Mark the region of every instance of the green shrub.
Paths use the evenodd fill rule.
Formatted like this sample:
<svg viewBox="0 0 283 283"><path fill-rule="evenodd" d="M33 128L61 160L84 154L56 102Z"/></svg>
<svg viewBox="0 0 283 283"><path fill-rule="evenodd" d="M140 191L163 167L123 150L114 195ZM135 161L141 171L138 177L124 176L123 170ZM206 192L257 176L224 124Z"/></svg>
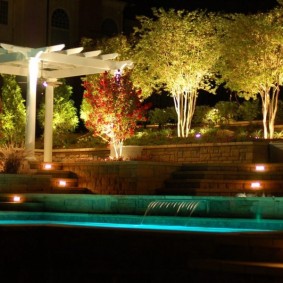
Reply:
<svg viewBox="0 0 283 283"><path fill-rule="evenodd" d="M211 109L211 107L203 105L199 106L196 106L192 121L192 124L195 125L199 125L204 123L208 123L207 119L206 119L208 114Z"/></svg>
<svg viewBox="0 0 283 283"><path fill-rule="evenodd" d="M215 107L218 111L218 115L220 116L220 120L221 124L229 124L229 122L236 120L237 120L238 116L238 105L236 102L226 101L218 101L220 102L216 103Z"/></svg>
<svg viewBox="0 0 283 283"><path fill-rule="evenodd" d="M257 100L247 100L249 101L245 101L239 106L238 111L239 120L248 121L252 121L258 118L261 112L260 110L259 101Z"/></svg>

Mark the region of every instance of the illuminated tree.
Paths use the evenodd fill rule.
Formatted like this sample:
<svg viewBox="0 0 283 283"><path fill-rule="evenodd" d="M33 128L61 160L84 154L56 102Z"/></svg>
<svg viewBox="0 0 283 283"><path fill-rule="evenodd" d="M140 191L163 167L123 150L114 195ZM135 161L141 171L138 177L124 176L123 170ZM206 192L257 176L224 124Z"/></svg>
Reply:
<svg viewBox="0 0 283 283"><path fill-rule="evenodd" d="M142 106L140 99L141 92L135 88L130 80L130 73L128 72L122 75L114 76L107 72L104 72L98 79L96 75L92 77L88 76L84 82L85 91L84 94L84 99L89 112L84 114L85 123L87 128L93 131L94 136L99 136L104 140L111 143L114 147L116 159L122 158L122 149L124 140L134 135L137 121L143 119L144 113L148 106Z"/></svg>
<svg viewBox="0 0 283 283"><path fill-rule="evenodd" d="M71 98L72 92L72 87L66 83L63 79L59 86L55 87L54 92L54 97L53 122L52 127L53 125L53 130L54 144L58 146L62 146L65 142L62 136L74 131L78 125L79 121L78 119L77 112L74 102ZM44 128L45 114L45 103L43 102L40 107L38 114L38 119L40 124L42 128Z"/></svg>
<svg viewBox="0 0 283 283"><path fill-rule="evenodd" d="M216 27L218 18L212 14L197 11L191 12L177 11L171 10L166 12L162 9L154 10L154 18L150 18L143 16L138 18L142 27L136 28L135 35L140 38L135 47L133 55L133 60L135 65L132 77L136 86L140 87L146 95L151 93L153 89L164 89L170 92L173 98L178 120L177 128L178 136L184 137L188 137L192 119L194 113L199 89L212 89L210 78L212 74L213 68L219 56L219 44Z"/></svg>
<svg viewBox="0 0 283 283"><path fill-rule="evenodd" d="M238 95L248 99L252 98L256 99L259 94L262 104L264 138L273 138L274 134L274 123L276 116L280 87L283 82L283 9L276 9L267 13L263 13L252 15L233 15L227 23L227 33L223 40L222 57L220 61L220 71L225 82L228 88L237 91Z"/></svg>
<svg viewBox="0 0 283 283"><path fill-rule="evenodd" d="M26 116L26 112L23 98L21 93L21 89L16 81L15 76L9 75L2 75L3 85L1 91L1 103L0 124L2 139L3 143L10 144L21 146L24 140L25 130Z"/></svg>

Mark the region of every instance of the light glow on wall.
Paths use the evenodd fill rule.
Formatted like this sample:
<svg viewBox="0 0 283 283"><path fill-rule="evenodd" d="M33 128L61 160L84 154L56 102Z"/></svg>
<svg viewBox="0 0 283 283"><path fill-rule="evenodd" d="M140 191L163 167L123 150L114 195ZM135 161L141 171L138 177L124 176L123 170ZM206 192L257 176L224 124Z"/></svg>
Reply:
<svg viewBox="0 0 283 283"><path fill-rule="evenodd" d="M51 169L52 169L52 165L48 163L46 164L44 164L44 169L48 170Z"/></svg>
<svg viewBox="0 0 283 283"><path fill-rule="evenodd" d="M251 189L260 189L261 187L261 183L259 182L252 182L251 185Z"/></svg>
<svg viewBox="0 0 283 283"><path fill-rule="evenodd" d="M59 186L61 187L65 187L67 183L65 180L59 180Z"/></svg>
<svg viewBox="0 0 283 283"><path fill-rule="evenodd" d="M265 171L265 166L263 165L256 165L256 169L255 167L256 171Z"/></svg>
<svg viewBox="0 0 283 283"><path fill-rule="evenodd" d="M13 202L18 203L22 201L21 197L16 195L14 196L13 197Z"/></svg>

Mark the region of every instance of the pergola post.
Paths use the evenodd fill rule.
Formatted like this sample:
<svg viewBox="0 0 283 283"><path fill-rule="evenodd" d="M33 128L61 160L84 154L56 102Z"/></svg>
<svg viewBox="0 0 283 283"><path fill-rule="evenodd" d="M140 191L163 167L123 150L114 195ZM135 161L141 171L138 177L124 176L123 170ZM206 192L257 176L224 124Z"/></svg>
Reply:
<svg viewBox="0 0 283 283"><path fill-rule="evenodd" d="M45 92L45 116L44 137L44 162L52 162L52 158L53 138L53 108L54 88L54 84L50 83L47 82L47 84Z"/></svg>
<svg viewBox="0 0 283 283"><path fill-rule="evenodd" d="M25 148L26 158L29 160L35 160L35 140L36 118L36 90L37 84L38 68L39 60L36 58L29 58L28 67L29 70L28 75L27 87L26 110L26 117L25 140Z"/></svg>

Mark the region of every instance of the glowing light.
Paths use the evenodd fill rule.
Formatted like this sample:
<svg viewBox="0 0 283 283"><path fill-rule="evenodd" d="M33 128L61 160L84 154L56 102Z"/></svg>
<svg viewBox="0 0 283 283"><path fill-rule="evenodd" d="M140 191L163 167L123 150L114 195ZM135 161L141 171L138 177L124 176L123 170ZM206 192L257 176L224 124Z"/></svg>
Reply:
<svg viewBox="0 0 283 283"><path fill-rule="evenodd" d="M259 182L252 182L251 184L251 188L254 189L260 189L261 187L261 183Z"/></svg>
<svg viewBox="0 0 283 283"><path fill-rule="evenodd" d="M13 196L13 202L21 202L21 197L19 196Z"/></svg>
<svg viewBox="0 0 283 283"><path fill-rule="evenodd" d="M60 188L61 187L65 187L67 183L66 182L65 180L60 180L59 183Z"/></svg>
<svg viewBox="0 0 283 283"><path fill-rule="evenodd" d="M47 170L52 168L52 165L50 164L44 164L44 169L48 169Z"/></svg>
<svg viewBox="0 0 283 283"><path fill-rule="evenodd" d="M49 84L45 81L41 84L45 87L49 86L47 85Z"/></svg>
<svg viewBox="0 0 283 283"><path fill-rule="evenodd" d="M195 136L196 138L200 138L201 136L200 132L199 134L198 132Z"/></svg>
<svg viewBox="0 0 283 283"><path fill-rule="evenodd" d="M256 165L256 171L265 171L265 166L263 165Z"/></svg>

